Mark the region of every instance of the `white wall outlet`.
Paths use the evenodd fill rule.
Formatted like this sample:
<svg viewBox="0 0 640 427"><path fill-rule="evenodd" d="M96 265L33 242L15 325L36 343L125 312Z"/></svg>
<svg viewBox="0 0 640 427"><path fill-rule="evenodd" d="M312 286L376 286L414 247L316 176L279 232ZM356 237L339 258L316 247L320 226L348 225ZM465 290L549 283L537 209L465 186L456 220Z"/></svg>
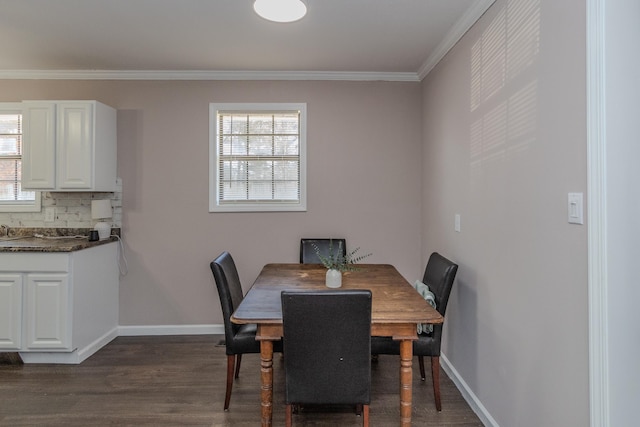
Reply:
<svg viewBox="0 0 640 427"><path fill-rule="evenodd" d="M45 210L44 221L47 222L54 222L55 220L55 207L51 206L52 207L46 207Z"/></svg>
<svg viewBox="0 0 640 427"><path fill-rule="evenodd" d="M460 232L461 230L461 215L459 214L455 214L454 221L454 229L456 232Z"/></svg>
<svg viewBox="0 0 640 427"><path fill-rule="evenodd" d="M583 193L568 193L568 222L574 224L584 224L583 211Z"/></svg>

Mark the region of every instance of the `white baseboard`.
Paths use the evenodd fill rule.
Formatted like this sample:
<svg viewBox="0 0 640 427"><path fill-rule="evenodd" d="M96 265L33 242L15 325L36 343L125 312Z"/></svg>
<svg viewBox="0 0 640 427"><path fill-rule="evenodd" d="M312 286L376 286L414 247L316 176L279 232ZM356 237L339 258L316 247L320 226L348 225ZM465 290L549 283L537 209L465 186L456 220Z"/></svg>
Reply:
<svg viewBox="0 0 640 427"><path fill-rule="evenodd" d="M477 397L443 353L442 352L440 357L441 361L441 366L460 391L463 397L485 426L498 427L500 426Z"/></svg>
<svg viewBox="0 0 640 427"><path fill-rule="evenodd" d="M115 327L106 333L102 336L83 348L77 350L79 363L85 360L118 336L118 329L119 328Z"/></svg>
<svg viewBox="0 0 640 427"><path fill-rule="evenodd" d="M134 336L167 335L224 335L224 325L220 324L206 324L204 325L141 325L137 326L133 325L125 326L119 326L118 331L118 336Z"/></svg>
<svg viewBox="0 0 640 427"><path fill-rule="evenodd" d="M22 360L25 364L79 364L80 362L77 350L70 352L21 352L19 353Z"/></svg>
<svg viewBox="0 0 640 427"><path fill-rule="evenodd" d="M118 329L114 328L91 343L83 347L70 352L19 352L24 363L28 364L35 363L44 364L42 363L61 364L80 364L100 349L118 336Z"/></svg>
<svg viewBox="0 0 640 427"><path fill-rule="evenodd" d="M165 325L143 326L120 326L109 331L91 343L83 347L70 352L19 352L23 362L29 364L33 363L72 364L79 364L88 358L100 349L118 336L172 335L224 335L224 325L210 324L212 325Z"/></svg>

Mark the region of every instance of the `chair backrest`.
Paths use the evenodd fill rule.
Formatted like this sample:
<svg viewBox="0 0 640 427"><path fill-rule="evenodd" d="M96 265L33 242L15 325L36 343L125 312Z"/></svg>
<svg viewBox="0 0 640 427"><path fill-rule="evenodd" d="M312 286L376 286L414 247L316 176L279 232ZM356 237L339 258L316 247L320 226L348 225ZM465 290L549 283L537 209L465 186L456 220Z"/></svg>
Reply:
<svg viewBox="0 0 640 427"><path fill-rule="evenodd" d="M283 291L281 295L283 319L283 336L285 376L285 399L287 404L369 404L371 383L371 292L367 290L338 290L334 291Z"/></svg>
<svg viewBox="0 0 640 427"><path fill-rule="evenodd" d="M243 299L243 293L236 266L232 257L229 253L225 251L209 264L215 280L220 300L223 316L225 331L225 339L227 343L231 343L236 332L240 326L231 322L231 316L240 303Z"/></svg>
<svg viewBox="0 0 640 427"><path fill-rule="evenodd" d="M320 264L322 263L318 256L314 245L317 247L321 255L328 258L331 252L338 253L339 248L343 257L346 256L346 239L340 238L336 239L326 238L313 238L315 239L307 238L302 238L300 244L300 264Z"/></svg>
<svg viewBox="0 0 640 427"><path fill-rule="evenodd" d="M430 257L427 264L423 278L423 282L428 286L430 290L435 295L436 308L440 314L445 315L446 310L453 283L459 266L438 253L434 252ZM439 339L442 333L442 324L434 326L434 338Z"/></svg>

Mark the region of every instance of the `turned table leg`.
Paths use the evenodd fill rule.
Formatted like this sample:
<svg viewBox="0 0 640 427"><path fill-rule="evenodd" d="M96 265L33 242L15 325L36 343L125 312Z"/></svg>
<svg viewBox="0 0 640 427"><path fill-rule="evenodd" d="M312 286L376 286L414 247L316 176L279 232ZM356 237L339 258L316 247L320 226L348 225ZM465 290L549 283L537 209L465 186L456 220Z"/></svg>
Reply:
<svg viewBox="0 0 640 427"><path fill-rule="evenodd" d="M261 423L262 427L268 427L272 426L272 416L273 408L272 404L273 400L273 341L265 340L260 341L261 357Z"/></svg>
<svg viewBox="0 0 640 427"><path fill-rule="evenodd" d="M412 371L413 345L411 340L402 340L400 343L400 425L403 427L411 426L412 402Z"/></svg>

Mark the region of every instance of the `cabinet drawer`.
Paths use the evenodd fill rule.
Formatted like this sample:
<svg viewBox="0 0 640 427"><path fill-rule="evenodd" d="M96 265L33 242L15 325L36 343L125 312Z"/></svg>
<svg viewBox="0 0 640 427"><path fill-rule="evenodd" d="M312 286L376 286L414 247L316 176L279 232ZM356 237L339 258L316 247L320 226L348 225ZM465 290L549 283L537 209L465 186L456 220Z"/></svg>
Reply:
<svg viewBox="0 0 640 427"><path fill-rule="evenodd" d="M7 272L69 272L69 253L27 253L23 252L19 253L14 253L4 252L0 254L0 271Z"/></svg>

